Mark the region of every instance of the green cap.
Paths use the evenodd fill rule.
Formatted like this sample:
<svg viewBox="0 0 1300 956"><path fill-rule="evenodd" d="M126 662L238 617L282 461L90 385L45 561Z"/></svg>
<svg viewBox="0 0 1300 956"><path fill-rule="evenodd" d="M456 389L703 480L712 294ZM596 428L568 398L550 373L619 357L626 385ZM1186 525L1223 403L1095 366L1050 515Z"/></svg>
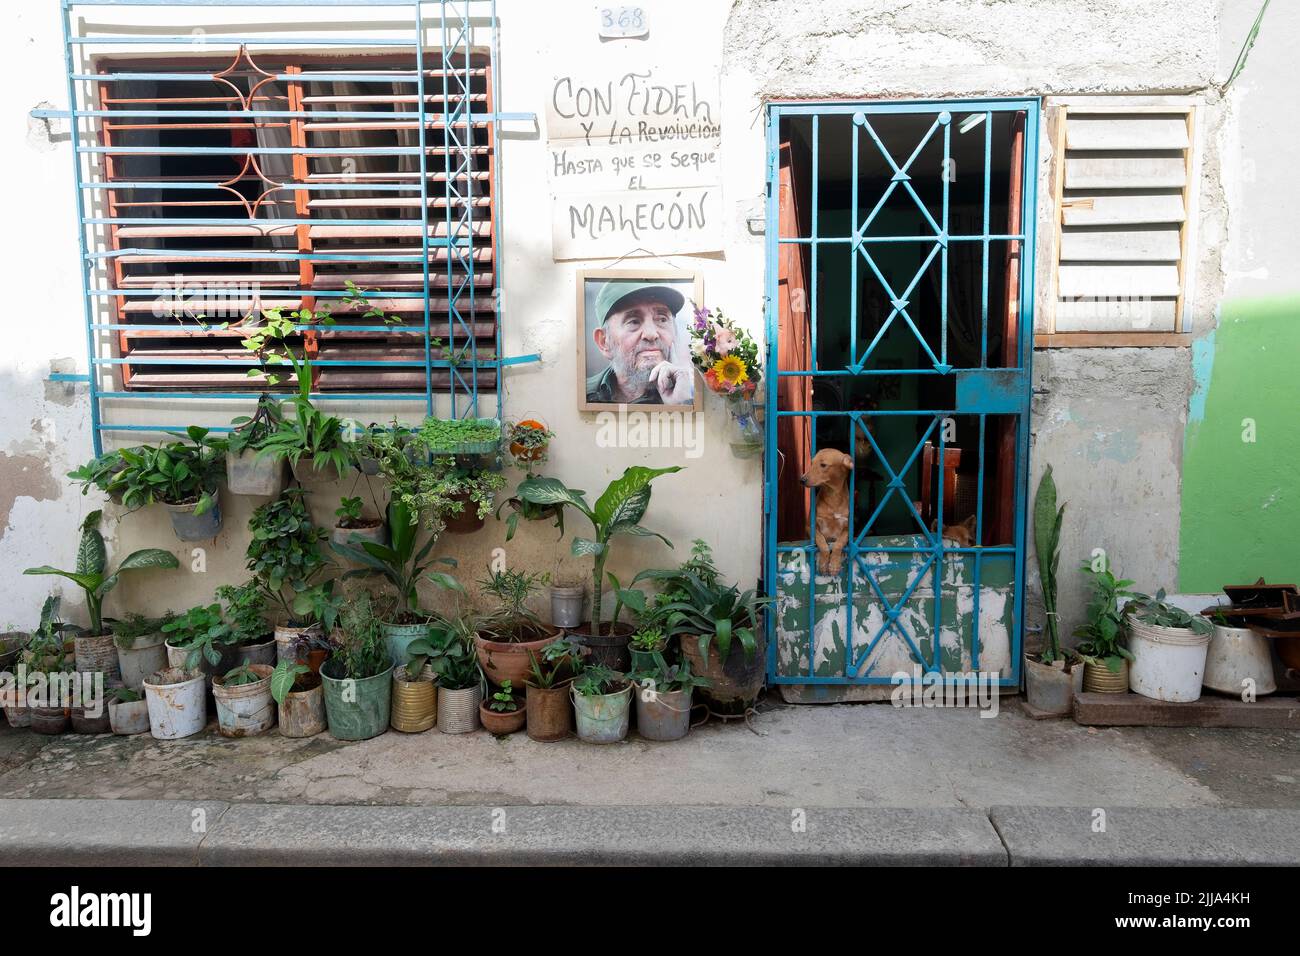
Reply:
<svg viewBox="0 0 1300 956"><path fill-rule="evenodd" d="M685 301L684 296L673 288L662 285L645 284L636 280L612 280L605 283L597 295L595 306L599 322L603 323L613 311L617 311L632 301L640 299L650 299L661 302L669 307L675 316L682 308Z"/></svg>

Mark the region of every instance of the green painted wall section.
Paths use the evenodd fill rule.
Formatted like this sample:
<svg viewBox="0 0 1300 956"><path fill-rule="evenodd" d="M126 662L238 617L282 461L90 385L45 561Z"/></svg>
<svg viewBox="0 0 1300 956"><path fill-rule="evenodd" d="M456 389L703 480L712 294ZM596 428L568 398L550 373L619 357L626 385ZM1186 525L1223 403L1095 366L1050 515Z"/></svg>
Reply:
<svg viewBox="0 0 1300 956"><path fill-rule="evenodd" d="M1300 583L1300 295L1276 298L1239 300L1223 303L1218 329L1195 346L1193 353L1194 386L1185 436L1180 533L1179 590L1188 593L1217 592L1224 584L1245 583L1262 576L1271 582Z"/></svg>

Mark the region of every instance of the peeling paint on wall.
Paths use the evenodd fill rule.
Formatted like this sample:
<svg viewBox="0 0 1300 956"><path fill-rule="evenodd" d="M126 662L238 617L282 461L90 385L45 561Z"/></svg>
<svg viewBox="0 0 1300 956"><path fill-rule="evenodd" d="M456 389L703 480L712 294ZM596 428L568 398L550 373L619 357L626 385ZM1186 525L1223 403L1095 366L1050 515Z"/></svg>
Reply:
<svg viewBox="0 0 1300 956"><path fill-rule="evenodd" d="M61 493L60 481L56 480L50 469L50 460L48 454L11 454L0 452L0 539L8 529L9 517L14 504L18 497L29 497L37 501L48 501L57 500Z"/></svg>

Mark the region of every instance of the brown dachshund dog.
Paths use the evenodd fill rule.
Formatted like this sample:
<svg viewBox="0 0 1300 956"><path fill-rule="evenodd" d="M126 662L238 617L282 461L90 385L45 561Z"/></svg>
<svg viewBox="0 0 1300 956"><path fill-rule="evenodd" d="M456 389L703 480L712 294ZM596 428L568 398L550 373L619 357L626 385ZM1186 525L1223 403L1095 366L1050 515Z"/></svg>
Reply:
<svg viewBox="0 0 1300 956"><path fill-rule="evenodd" d="M817 496L815 538L818 551L817 569L819 573L837 575L841 572L848 534L850 499L848 484L855 462L850 455L836 449L820 449L811 460L810 469L800 479L803 486L817 489Z"/></svg>

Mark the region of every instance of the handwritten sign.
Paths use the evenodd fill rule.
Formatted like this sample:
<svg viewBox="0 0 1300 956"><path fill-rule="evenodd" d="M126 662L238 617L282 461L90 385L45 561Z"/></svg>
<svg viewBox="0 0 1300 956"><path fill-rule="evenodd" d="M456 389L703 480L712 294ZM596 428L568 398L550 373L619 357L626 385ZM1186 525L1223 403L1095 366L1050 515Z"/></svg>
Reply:
<svg viewBox="0 0 1300 956"><path fill-rule="evenodd" d="M569 74L554 77L547 105L548 171L553 197L553 251L555 259L618 258L640 249L657 255L720 250L722 205L719 97L717 75L682 75L678 72L648 66L627 69L599 78Z"/></svg>
<svg viewBox="0 0 1300 956"><path fill-rule="evenodd" d="M647 14L643 7L635 6L619 6L617 7L602 7L599 11L599 35L603 38L625 38L646 36L649 31Z"/></svg>

